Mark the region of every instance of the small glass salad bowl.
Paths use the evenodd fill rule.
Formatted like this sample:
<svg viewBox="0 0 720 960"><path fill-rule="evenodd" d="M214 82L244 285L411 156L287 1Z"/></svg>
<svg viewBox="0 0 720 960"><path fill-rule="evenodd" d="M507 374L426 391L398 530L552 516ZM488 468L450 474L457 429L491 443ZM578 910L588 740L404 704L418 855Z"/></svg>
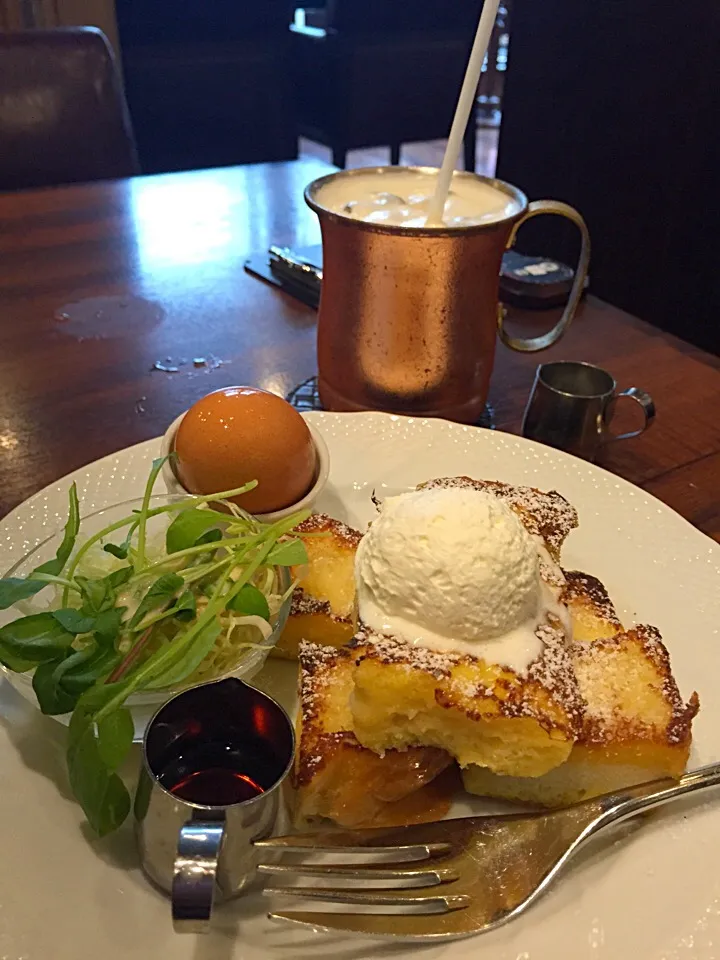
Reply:
<svg viewBox="0 0 720 960"><path fill-rule="evenodd" d="M66 725L79 690L87 689L88 677L95 676L95 685L131 679L154 655L171 650L167 667L127 698L138 739L155 710L179 691L200 683L230 677L251 679L261 668L285 626L291 601L292 585L289 567L298 561L284 532L239 512L237 516L219 513L199 498L156 494L145 502L146 518L140 544L137 519L143 512L142 498L119 503L82 517L71 552L60 573L40 574L43 586L0 612L0 670L21 695ZM68 528L46 538L8 571L1 584L8 590L59 554ZM16 620L44 614L52 629L38 629L33 641L49 649L22 659L28 632L3 644L3 635ZM220 593L234 597L214 616ZM194 638L192 631L205 615L206 626ZM72 655L77 662L58 680ZM86 664L96 672L83 674L83 650ZM43 691L44 703L39 702L36 686ZM99 646L108 658L104 667Z"/></svg>

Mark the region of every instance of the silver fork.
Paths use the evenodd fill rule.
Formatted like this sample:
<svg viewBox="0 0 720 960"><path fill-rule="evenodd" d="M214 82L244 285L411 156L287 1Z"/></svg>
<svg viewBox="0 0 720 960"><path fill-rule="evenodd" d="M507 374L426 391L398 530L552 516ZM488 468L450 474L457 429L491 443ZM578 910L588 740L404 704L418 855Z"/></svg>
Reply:
<svg viewBox="0 0 720 960"><path fill-rule="evenodd" d="M336 880L372 881L373 887L311 886L273 886L265 888L266 895L300 897L365 907L411 908L416 912L273 912L269 917L325 931L343 931L392 939L449 940L486 932L519 916L546 891L560 870L584 843L604 828L676 799L720 783L720 762L687 774L678 781L664 779L645 783L553 812L465 818L397 828L376 828L349 832L331 831L273 838L254 844L269 854L280 852L392 855L394 862L367 863L308 863L261 862L259 871L279 877L322 878L333 884Z"/></svg>

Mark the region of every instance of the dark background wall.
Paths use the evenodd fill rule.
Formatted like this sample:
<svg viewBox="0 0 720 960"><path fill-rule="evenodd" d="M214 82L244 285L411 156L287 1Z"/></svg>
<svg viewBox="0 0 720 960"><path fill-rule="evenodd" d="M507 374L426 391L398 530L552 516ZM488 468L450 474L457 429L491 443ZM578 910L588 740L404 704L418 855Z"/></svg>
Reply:
<svg viewBox="0 0 720 960"><path fill-rule="evenodd" d="M289 25L295 5L291 0L115 0L127 95L136 135L143 172L147 173L273 160L289 160L297 157L297 135L294 110L293 79L288 68L290 45Z"/></svg>
<svg viewBox="0 0 720 960"><path fill-rule="evenodd" d="M720 131L720 2L714 0L515 0L497 175L518 185L532 198L553 197L575 204L587 219L594 245L591 276L593 292L665 329L720 354ZM567 259L574 257L573 234L544 217L521 234L520 245Z"/></svg>

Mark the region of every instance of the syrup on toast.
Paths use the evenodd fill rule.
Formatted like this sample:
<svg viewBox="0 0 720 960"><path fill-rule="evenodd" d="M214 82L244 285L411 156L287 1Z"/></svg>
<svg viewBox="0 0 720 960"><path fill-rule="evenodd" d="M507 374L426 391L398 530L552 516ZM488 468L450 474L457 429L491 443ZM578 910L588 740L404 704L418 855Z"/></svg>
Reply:
<svg viewBox="0 0 720 960"><path fill-rule="evenodd" d="M298 720L296 757L293 781L293 814L296 825L301 826L318 818L329 819L345 827L380 825L395 826L416 822L426 822L443 817L460 782L434 779L452 764L450 756L435 748L416 748L401 752L388 750L383 757L361 747L353 733L349 703L353 685L353 673L360 650L356 647L337 649L303 642L300 647L300 709Z"/></svg>

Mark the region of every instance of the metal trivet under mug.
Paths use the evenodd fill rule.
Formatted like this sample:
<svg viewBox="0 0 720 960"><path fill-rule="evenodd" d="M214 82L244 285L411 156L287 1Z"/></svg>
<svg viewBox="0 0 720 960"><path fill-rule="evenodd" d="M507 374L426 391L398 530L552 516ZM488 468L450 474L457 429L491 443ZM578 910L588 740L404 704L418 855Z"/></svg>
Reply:
<svg viewBox="0 0 720 960"><path fill-rule="evenodd" d="M293 405L296 409L302 412L313 411L320 411L324 410L319 396L317 376L312 376L293 388L286 396L287 401ZM476 426L489 429L495 429L494 416L494 410L490 404L486 402L484 411L475 424Z"/></svg>

